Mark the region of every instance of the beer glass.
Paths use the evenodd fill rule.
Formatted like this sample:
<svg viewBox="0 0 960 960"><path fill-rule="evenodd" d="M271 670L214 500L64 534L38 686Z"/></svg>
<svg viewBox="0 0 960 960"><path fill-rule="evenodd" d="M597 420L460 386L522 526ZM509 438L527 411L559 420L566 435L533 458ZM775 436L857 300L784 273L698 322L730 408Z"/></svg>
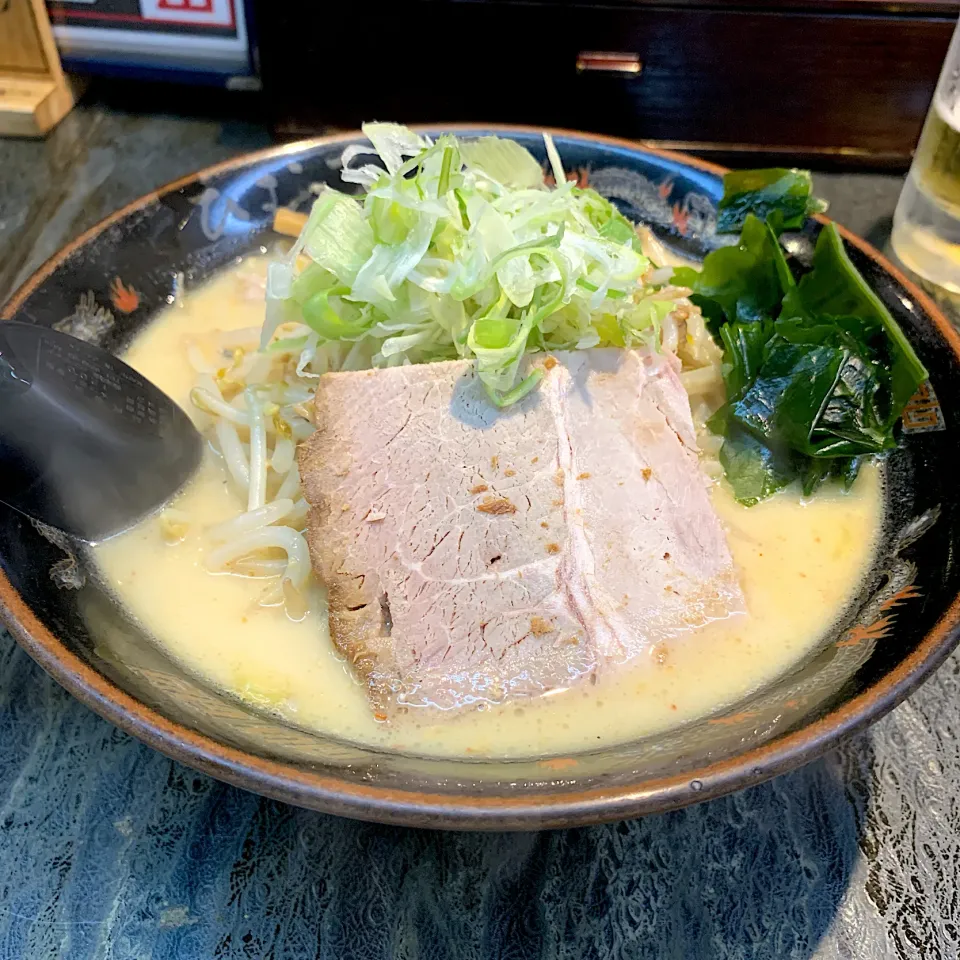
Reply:
<svg viewBox="0 0 960 960"><path fill-rule="evenodd" d="M960 295L960 23L954 32L906 182L897 205L891 239L894 251L907 267L929 281Z"/></svg>

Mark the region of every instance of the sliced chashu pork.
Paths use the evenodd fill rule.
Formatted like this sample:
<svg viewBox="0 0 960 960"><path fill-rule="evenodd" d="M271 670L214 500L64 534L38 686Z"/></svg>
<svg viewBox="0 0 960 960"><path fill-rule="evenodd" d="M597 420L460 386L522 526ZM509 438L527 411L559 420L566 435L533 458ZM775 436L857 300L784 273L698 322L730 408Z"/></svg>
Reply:
<svg viewBox="0 0 960 960"><path fill-rule="evenodd" d="M486 397L471 362L463 361L324 375L316 396L316 433L299 448L299 466L310 510L308 539L314 568L328 587L331 636L365 682L376 711L390 717L401 706L452 708L556 690L700 625L744 608L726 541L699 467L689 406L673 358L608 348L536 358L545 371L540 388L507 411L496 410Z"/></svg>

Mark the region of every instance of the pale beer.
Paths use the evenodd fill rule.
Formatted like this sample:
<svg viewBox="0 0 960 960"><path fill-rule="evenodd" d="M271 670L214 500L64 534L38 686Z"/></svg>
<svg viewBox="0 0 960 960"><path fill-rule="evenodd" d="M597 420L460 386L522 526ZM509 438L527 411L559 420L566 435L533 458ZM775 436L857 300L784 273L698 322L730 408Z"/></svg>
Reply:
<svg viewBox="0 0 960 960"><path fill-rule="evenodd" d="M960 293L960 91L958 87L960 59L956 32L918 144L912 165L896 209L891 240L895 252L907 267L934 283L956 293Z"/></svg>

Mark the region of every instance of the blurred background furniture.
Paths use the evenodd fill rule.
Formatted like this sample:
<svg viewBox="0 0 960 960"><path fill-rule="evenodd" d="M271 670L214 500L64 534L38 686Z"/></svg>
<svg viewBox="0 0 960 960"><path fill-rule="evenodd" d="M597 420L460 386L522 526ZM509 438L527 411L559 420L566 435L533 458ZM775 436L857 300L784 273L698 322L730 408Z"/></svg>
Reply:
<svg viewBox="0 0 960 960"><path fill-rule="evenodd" d="M905 167L916 142L958 12L957 0L703 0L532 0L418 0L369 8L291 0L279 5L257 0L261 75L277 128L289 135L303 134L328 124L349 128L368 118L426 121L471 120L541 124L609 133L751 165L773 156L789 157L791 164L829 161L843 165Z"/></svg>
<svg viewBox="0 0 960 960"><path fill-rule="evenodd" d="M172 80L193 85L222 86L236 90L256 89L259 85L254 67L254 39L250 31L247 0L48 0L47 4L65 68L81 74L151 80ZM171 88L169 104L173 109L184 91Z"/></svg>
<svg viewBox="0 0 960 960"><path fill-rule="evenodd" d="M248 92L262 88L272 132L285 139L355 126L371 117L409 122L479 121L539 124L607 133L693 152L733 164L754 165L783 160L793 164L902 169L908 165L960 7L960 0L491 0L421 0L365 6L292 0L277 5L264 0L47 0L65 68L81 74L179 82ZM168 108L174 110L190 95L182 87L168 90Z"/></svg>
<svg viewBox="0 0 960 960"><path fill-rule="evenodd" d="M0 135L15 136L38 136L47 132L70 110L74 102L74 86L64 77L43 0L0 0Z"/></svg>

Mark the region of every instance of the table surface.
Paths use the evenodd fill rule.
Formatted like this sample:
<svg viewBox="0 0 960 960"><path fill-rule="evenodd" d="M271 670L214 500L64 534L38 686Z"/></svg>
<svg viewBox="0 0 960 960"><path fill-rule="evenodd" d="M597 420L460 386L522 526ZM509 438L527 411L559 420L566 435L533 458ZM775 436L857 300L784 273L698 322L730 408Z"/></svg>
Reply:
<svg viewBox="0 0 960 960"><path fill-rule="evenodd" d="M358 823L285 806L217 782L155 752L103 721L60 689L0 629L0 958L134 960L233 958L405 960L648 958L652 960L807 960L811 958L935 960L960 956L960 656L954 656L913 697L868 732L801 770L731 796L666 815L593 828L522 834L441 834ZM265 127L234 119L132 114L95 100L77 109L44 142L0 141L0 302L56 249L111 211L164 182L269 142ZM824 174L814 178L835 219L883 247L901 180L890 175Z"/></svg>

